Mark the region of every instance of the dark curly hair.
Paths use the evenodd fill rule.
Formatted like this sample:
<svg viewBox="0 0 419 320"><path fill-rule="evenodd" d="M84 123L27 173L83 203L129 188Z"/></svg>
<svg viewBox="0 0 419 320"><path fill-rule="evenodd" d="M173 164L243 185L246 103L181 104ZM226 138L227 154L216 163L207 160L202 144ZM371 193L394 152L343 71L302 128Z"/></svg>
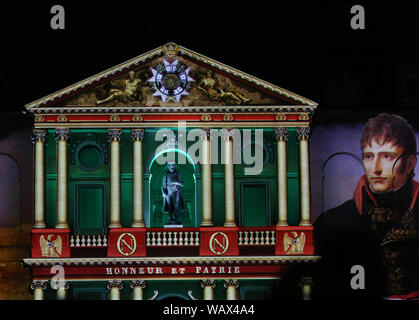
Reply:
<svg viewBox="0 0 419 320"><path fill-rule="evenodd" d="M360 141L361 149L362 150L368 145L370 145L374 141L381 145L389 142L402 148L403 150L402 160L400 168L403 172L406 168L406 160L409 155L416 155L417 144L414 129L403 117L393 114L382 113L368 120L362 131L362 136ZM412 170L411 176L412 178L414 174Z"/></svg>

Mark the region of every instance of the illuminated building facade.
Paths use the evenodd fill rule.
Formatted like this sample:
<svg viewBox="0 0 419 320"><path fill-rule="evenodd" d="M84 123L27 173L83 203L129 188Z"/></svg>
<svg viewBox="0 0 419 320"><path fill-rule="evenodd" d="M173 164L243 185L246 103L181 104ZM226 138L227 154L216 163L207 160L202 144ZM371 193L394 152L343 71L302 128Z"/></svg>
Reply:
<svg viewBox="0 0 419 320"><path fill-rule="evenodd" d="M299 269L295 287L304 299L310 298L310 265L319 259L314 254L310 206L309 140L311 120L317 104L293 93L232 68L173 43L158 48L25 106L34 116L34 219L31 256L24 259L24 264L32 270L32 287L34 299L161 299L170 298L193 299L272 299L290 294L281 290L281 284L294 270ZM183 178L182 194L185 208L180 215L180 225L168 225L169 215L163 210L162 181L167 171L166 162L174 160Z"/></svg>

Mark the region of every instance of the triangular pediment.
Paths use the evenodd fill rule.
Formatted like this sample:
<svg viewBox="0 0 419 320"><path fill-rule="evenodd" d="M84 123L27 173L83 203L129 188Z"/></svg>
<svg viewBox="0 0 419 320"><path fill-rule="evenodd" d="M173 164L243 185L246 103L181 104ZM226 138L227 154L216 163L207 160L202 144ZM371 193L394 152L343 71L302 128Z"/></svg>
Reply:
<svg viewBox="0 0 419 320"><path fill-rule="evenodd" d="M31 110L51 108L73 108L90 110L96 108L112 108L129 109L157 107L169 107L236 106L293 106L316 107L316 103L279 87L251 76L247 74L173 43L169 43L165 45L98 74L50 95L26 105L27 109Z"/></svg>

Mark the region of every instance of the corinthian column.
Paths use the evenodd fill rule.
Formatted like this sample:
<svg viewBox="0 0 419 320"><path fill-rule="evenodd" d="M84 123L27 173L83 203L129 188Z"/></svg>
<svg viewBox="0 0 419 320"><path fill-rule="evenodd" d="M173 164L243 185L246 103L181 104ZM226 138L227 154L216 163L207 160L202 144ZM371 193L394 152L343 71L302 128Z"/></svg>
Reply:
<svg viewBox="0 0 419 320"><path fill-rule="evenodd" d="M300 167L300 195L301 217L300 221L299 226L311 226L310 200L310 181L309 158L309 153L308 140L310 132L310 127L304 127L302 128L297 128L299 143Z"/></svg>
<svg viewBox="0 0 419 320"><path fill-rule="evenodd" d="M206 280L201 280L201 287L204 289L203 294L203 300L214 300L214 289L216 285L216 280L212 279L204 279Z"/></svg>
<svg viewBox="0 0 419 320"><path fill-rule="evenodd" d="M44 300L44 294L43 290L45 290L47 286L47 281L32 281L31 286L30 286L33 291L33 300Z"/></svg>
<svg viewBox="0 0 419 320"><path fill-rule="evenodd" d="M131 227L138 228L145 227L143 213L143 170L142 147L142 142L144 135L144 129L131 129L131 135L133 146L133 221Z"/></svg>
<svg viewBox="0 0 419 320"><path fill-rule="evenodd" d="M300 280L299 285L302 289L302 300L311 300L311 289L313 286L313 282L311 277L302 277Z"/></svg>
<svg viewBox="0 0 419 320"><path fill-rule="evenodd" d="M132 296L132 300L144 300L143 293L144 288L145 290L146 284L147 284L145 280L134 280L130 282L130 286L132 290L133 288Z"/></svg>
<svg viewBox="0 0 419 320"><path fill-rule="evenodd" d="M57 289L57 300L66 300L66 293L68 289L70 284L69 281L64 281L64 283L59 285L59 287Z"/></svg>
<svg viewBox="0 0 419 320"><path fill-rule="evenodd" d="M110 292L109 293L109 300L120 300L120 291L123 287L123 281L119 280L109 280L107 284L107 288Z"/></svg>
<svg viewBox="0 0 419 320"><path fill-rule="evenodd" d="M32 141L34 144L34 159L35 161L34 166L35 174L34 191L34 216L35 214L34 228L46 228L45 221L45 171L44 150L44 146L46 134L45 130L34 129L32 133Z"/></svg>
<svg viewBox="0 0 419 320"><path fill-rule="evenodd" d="M225 180L225 220L224 227L236 227L235 218L235 202L234 179L233 146L233 129L222 129L223 136L224 140L224 146Z"/></svg>
<svg viewBox="0 0 419 320"><path fill-rule="evenodd" d="M275 128L274 131L276 135L277 141L277 172L278 194L278 221L277 226L288 226L288 221L287 198L287 154L286 145L288 129L286 128Z"/></svg>
<svg viewBox="0 0 419 320"><path fill-rule="evenodd" d="M211 154L210 129L201 129L202 135L201 134L202 150L201 162L202 176L202 219L201 226L213 226L212 215L212 175L211 158Z"/></svg>
<svg viewBox="0 0 419 320"><path fill-rule="evenodd" d="M224 286L227 290L226 291L226 300L238 300L237 290L236 290L239 286L239 282L240 281L231 279L229 280L224 280Z"/></svg>
<svg viewBox="0 0 419 320"><path fill-rule="evenodd" d="M55 228L60 229L65 229L69 228L67 221L67 140L70 133L70 129L66 128L57 128L55 134L56 132L57 150L57 214L57 223Z"/></svg>
<svg viewBox="0 0 419 320"><path fill-rule="evenodd" d="M109 129L108 132L109 139L111 152L111 164L110 187L111 191L110 198L110 223L109 228L121 228L120 217L120 140L122 133L122 129Z"/></svg>

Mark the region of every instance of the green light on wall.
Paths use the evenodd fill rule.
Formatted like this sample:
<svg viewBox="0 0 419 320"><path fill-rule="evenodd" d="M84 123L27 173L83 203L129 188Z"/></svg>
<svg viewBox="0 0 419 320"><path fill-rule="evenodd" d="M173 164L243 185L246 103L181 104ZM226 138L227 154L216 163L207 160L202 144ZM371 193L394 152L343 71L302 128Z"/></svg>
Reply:
<svg viewBox="0 0 419 320"><path fill-rule="evenodd" d="M166 149L161 151L154 156L151 161L148 169L149 175L149 180L148 190L149 188L148 197L149 197L148 201L149 205L149 220L150 226L152 226L151 221L152 221L152 217L151 216L154 210L153 211L152 194L151 188L152 174L152 167L156 159L163 154L171 152L183 154L189 161L189 162L193 167L193 171L192 175L193 179L194 197L194 207L193 205L194 213L194 224L196 224L197 204L197 188L196 184L197 180L196 173L196 166L192 158L187 153L182 150L174 148L170 149Z"/></svg>
<svg viewBox="0 0 419 320"><path fill-rule="evenodd" d="M153 158L148 169L149 172L151 172L151 168L155 160L161 155L165 153L174 152L176 153L177 152L182 154L185 155L190 162L193 166L194 170L194 172L196 172L196 168L195 163L194 163L192 158L186 153L183 151L179 149L167 149L161 151L153 157Z"/></svg>

